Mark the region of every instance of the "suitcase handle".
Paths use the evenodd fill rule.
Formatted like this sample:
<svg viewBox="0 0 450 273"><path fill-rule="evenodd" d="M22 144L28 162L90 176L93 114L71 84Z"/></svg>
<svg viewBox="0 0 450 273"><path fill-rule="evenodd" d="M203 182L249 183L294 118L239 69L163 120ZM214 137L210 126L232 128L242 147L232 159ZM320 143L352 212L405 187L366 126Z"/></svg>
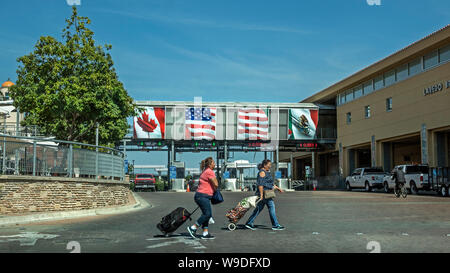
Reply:
<svg viewBox="0 0 450 273"><path fill-rule="evenodd" d="M191 214L192 215L199 209L199 205Z"/></svg>

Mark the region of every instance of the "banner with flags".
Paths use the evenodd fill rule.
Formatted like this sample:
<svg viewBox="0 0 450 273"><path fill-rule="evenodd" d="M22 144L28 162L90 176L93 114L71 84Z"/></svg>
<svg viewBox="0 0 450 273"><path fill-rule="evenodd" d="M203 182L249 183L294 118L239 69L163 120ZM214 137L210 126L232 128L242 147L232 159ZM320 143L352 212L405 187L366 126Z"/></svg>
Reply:
<svg viewBox="0 0 450 273"><path fill-rule="evenodd" d="M269 140L269 122L267 109L249 108L240 108L238 111L237 137L238 140Z"/></svg>
<svg viewBox="0 0 450 273"><path fill-rule="evenodd" d="M185 109L185 140L212 140L216 138L216 108L208 107L189 107Z"/></svg>
<svg viewBox="0 0 450 273"><path fill-rule="evenodd" d="M148 107L139 115L141 116L134 117L133 128L134 126L134 138L144 139L148 138L149 139L164 139L165 135L165 109L156 107Z"/></svg>
<svg viewBox="0 0 450 273"><path fill-rule="evenodd" d="M289 109L289 124L288 139L316 139L316 131L318 124L318 110L310 109Z"/></svg>

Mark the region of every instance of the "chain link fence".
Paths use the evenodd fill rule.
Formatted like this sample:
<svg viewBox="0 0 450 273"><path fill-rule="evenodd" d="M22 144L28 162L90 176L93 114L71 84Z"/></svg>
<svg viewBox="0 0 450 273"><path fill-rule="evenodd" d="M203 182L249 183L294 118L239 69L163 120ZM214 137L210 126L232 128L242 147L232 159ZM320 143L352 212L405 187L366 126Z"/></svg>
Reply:
<svg viewBox="0 0 450 273"><path fill-rule="evenodd" d="M120 151L108 147L98 146L87 144L43 138L19 136L0 134L0 154L1 160L0 173L4 175L21 175L42 176L73 177L103 179L120 180L124 180L124 154Z"/></svg>

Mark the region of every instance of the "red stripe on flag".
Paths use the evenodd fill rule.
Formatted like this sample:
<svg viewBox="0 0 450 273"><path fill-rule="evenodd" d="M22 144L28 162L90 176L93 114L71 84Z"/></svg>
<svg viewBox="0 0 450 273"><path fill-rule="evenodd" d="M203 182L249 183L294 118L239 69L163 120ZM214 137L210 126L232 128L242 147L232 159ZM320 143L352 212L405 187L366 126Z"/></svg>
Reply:
<svg viewBox="0 0 450 273"><path fill-rule="evenodd" d="M318 124L318 110L310 110L310 114L311 118L314 123L316 128L317 128Z"/></svg>
<svg viewBox="0 0 450 273"><path fill-rule="evenodd" d="M267 128L270 126L267 124L259 124L245 123L239 122L238 125L239 125L246 128L254 127L259 128Z"/></svg>
<svg viewBox="0 0 450 273"><path fill-rule="evenodd" d="M265 114L264 110L258 109L239 109L239 112L242 113L252 113Z"/></svg>
<svg viewBox="0 0 450 273"><path fill-rule="evenodd" d="M194 124L189 124L185 125L189 128L196 129L203 129L214 130L215 132L215 127L214 125L210 125Z"/></svg>
<svg viewBox="0 0 450 273"><path fill-rule="evenodd" d="M239 115L238 119L243 120L248 120L263 121L268 121L268 118L266 117L255 117L245 116Z"/></svg>
<svg viewBox="0 0 450 273"><path fill-rule="evenodd" d="M250 134L267 135L268 135L268 132L260 131L261 130L247 129L239 129L238 132L240 134L246 134L244 133Z"/></svg>
<svg viewBox="0 0 450 273"><path fill-rule="evenodd" d="M162 139L166 138L165 137L165 109L163 108L154 108L155 117L156 117L160 126L161 136Z"/></svg>

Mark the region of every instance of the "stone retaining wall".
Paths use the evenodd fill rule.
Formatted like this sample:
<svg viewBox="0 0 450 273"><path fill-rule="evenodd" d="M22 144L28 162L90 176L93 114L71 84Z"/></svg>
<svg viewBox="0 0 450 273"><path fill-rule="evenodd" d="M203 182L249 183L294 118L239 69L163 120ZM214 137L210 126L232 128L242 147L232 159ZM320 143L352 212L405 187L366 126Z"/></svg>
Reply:
<svg viewBox="0 0 450 273"><path fill-rule="evenodd" d="M0 176L0 215L25 214L35 212L65 211L72 210L80 210L125 205L129 204L131 192L129 189L129 183L121 181L100 180L73 178L47 177L19 176Z"/></svg>

